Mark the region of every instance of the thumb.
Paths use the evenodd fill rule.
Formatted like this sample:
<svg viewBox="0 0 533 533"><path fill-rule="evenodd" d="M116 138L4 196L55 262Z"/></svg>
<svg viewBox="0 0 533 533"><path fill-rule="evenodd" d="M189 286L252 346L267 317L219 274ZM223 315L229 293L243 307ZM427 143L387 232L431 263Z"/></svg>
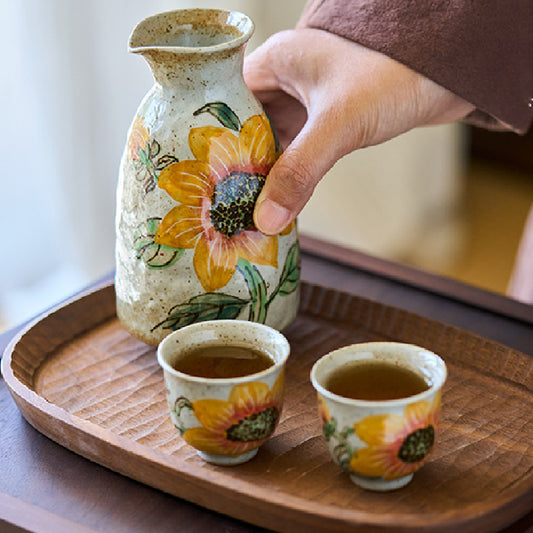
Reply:
<svg viewBox="0 0 533 533"><path fill-rule="evenodd" d="M243 74L246 84L252 92L279 88L274 71L271 67L272 63L268 58L268 52L264 44L244 59Z"/></svg>
<svg viewBox="0 0 533 533"><path fill-rule="evenodd" d="M273 166L268 175L264 186L258 198L254 212L254 222L259 231L268 235L274 235L279 233L296 218L311 196L315 187L324 175L334 164L341 157L347 153L340 139L334 137L340 131L331 123L319 123L309 118L304 127Z"/></svg>

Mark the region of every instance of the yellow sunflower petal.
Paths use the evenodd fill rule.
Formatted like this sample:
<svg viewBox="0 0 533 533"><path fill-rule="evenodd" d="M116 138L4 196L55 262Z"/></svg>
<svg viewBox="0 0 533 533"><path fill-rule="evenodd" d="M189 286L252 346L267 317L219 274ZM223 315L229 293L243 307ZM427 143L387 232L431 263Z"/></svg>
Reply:
<svg viewBox="0 0 533 533"><path fill-rule="evenodd" d="M220 234L215 233L213 239L208 242L203 235L199 240L195 250L193 262L197 276L204 289L208 292L213 292L225 286L230 280L235 272L238 258L234 245Z"/></svg>
<svg viewBox="0 0 533 533"><path fill-rule="evenodd" d="M404 411L405 424L409 431L409 432L413 431L418 427L425 427L429 420L430 416L430 412L431 406L427 401L420 401L408 405Z"/></svg>
<svg viewBox="0 0 533 533"><path fill-rule="evenodd" d="M193 402L193 410L196 417L202 426L213 431L223 432L236 421L234 415L234 409L230 402L224 400L214 399L203 399Z"/></svg>
<svg viewBox="0 0 533 533"><path fill-rule="evenodd" d="M210 165L214 178L218 181L229 174L232 167L236 165L241 161L241 157L238 138L226 128L208 126L209 127L192 128L189 135L189 145L195 158Z"/></svg>
<svg viewBox="0 0 533 533"><path fill-rule="evenodd" d="M236 410L245 411L249 410L252 411L261 410L261 407L269 401L270 390L267 384L262 382L247 382L249 383L239 384L232 388L228 400L234 406Z"/></svg>
<svg viewBox="0 0 533 533"><path fill-rule="evenodd" d="M179 205L168 212L161 222L156 232L154 240L157 244L163 244L171 247L187 249L194 248L199 237L203 230L201 219L201 210L198 208L192 208L187 206Z"/></svg>
<svg viewBox="0 0 533 533"><path fill-rule="evenodd" d="M209 164L215 178L220 180L229 175L234 169L241 169L242 165L242 154L240 153L238 139L232 132L226 131L223 135L211 138L209 149Z"/></svg>
<svg viewBox="0 0 533 533"><path fill-rule="evenodd" d="M143 139L145 143L149 141L150 137L150 133L149 133L147 128L144 124L144 117L140 115L137 115L131 126L131 133L140 139Z"/></svg>
<svg viewBox="0 0 533 533"><path fill-rule="evenodd" d="M192 446L201 451L217 455L236 456L258 447L258 441L245 442L233 441L228 440L201 427L187 429L183 435L184 440Z"/></svg>
<svg viewBox="0 0 533 533"><path fill-rule="evenodd" d="M233 238L237 251L238 256L252 263L274 267L278 267L278 240L277 236L268 236L263 234L258 231L244 231Z"/></svg>
<svg viewBox="0 0 533 533"><path fill-rule="evenodd" d="M200 161L191 160L187 160L176 163L170 165L160 172L158 182L158 186L166 191L174 200L187 205L195 207L200 207L204 198L211 196L213 185L211 181L209 165Z"/></svg>
<svg viewBox="0 0 533 533"><path fill-rule="evenodd" d="M147 139L148 139L148 135L147 130L144 123L145 119L144 117L140 115L136 115L131 126L131 130L133 131L133 130L137 131L141 134Z"/></svg>
<svg viewBox="0 0 533 533"><path fill-rule="evenodd" d="M149 133L147 129L144 124L144 117L137 115L131 127L129 136L128 141L128 149L130 158L135 159L139 158L138 150L144 148L149 140Z"/></svg>
<svg viewBox="0 0 533 533"><path fill-rule="evenodd" d="M284 236L289 234L295 226L296 225L296 221L293 221L279 234L283 236Z"/></svg>
<svg viewBox="0 0 533 533"><path fill-rule="evenodd" d="M209 126L205 127L192 128L189 132L189 146L195 158L200 161L207 163L209 162L209 151L210 139L216 137L223 135L226 131L226 128L218 127Z"/></svg>
<svg viewBox="0 0 533 533"><path fill-rule="evenodd" d="M276 380L270 392L270 397L272 401L280 405L281 405L283 398L284 394L285 378L285 373L283 369L280 374Z"/></svg>
<svg viewBox="0 0 533 533"><path fill-rule="evenodd" d="M232 455L234 451L232 445L227 441L222 439L208 430L202 427L195 427L185 431L183 437L186 442L195 448L206 453L221 455ZM237 455L242 452L238 451Z"/></svg>
<svg viewBox="0 0 533 533"><path fill-rule="evenodd" d="M241 162L244 164L250 162L257 165L264 165L268 167L272 166L276 159L275 142L267 116L262 115L255 115L247 119L242 126L239 136L239 144L241 156Z"/></svg>
<svg viewBox="0 0 533 533"><path fill-rule="evenodd" d="M371 445L378 445L393 442L403 435L404 431L404 418L398 415L391 415L383 414L370 416L363 419L354 425L354 430L360 439Z"/></svg>
<svg viewBox="0 0 533 533"><path fill-rule="evenodd" d="M380 450L372 447L367 447L359 450L353 454L350 460L350 469L353 471L366 476L384 476L387 472L387 462Z"/></svg>

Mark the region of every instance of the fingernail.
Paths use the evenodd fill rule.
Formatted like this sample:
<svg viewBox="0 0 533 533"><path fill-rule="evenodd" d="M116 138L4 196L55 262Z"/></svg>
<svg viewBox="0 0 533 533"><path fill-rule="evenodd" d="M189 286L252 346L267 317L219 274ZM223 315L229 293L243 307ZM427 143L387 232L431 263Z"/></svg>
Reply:
<svg viewBox="0 0 533 533"><path fill-rule="evenodd" d="M290 223L290 212L288 210L277 203L269 199L265 199L257 204L256 211L256 224L259 230L260 231L268 235L274 235L279 233Z"/></svg>

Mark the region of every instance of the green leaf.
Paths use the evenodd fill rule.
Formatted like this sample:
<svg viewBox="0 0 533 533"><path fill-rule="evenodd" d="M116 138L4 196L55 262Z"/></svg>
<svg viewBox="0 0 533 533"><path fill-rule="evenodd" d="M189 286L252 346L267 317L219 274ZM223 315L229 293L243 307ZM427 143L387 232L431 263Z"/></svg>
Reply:
<svg viewBox="0 0 533 533"><path fill-rule="evenodd" d="M239 131L241 127L241 124L239 119L233 110L226 104L222 102L212 102L206 104L194 112L193 115L197 116L202 113L208 112L217 119L222 125L235 131Z"/></svg>
<svg viewBox="0 0 533 533"><path fill-rule="evenodd" d="M158 172L162 170L171 164L179 162L179 159L169 154L164 154L157 160L155 164L155 168Z"/></svg>
<svg viewBox="0 0 533 533"><path fill-rule="evenodd" d="M346 439L351 435L355 434L354 428L349 426L344 429L344 430L340 432L341 437L344 439Z"/></svg>
<svg viewBox="0 0 533 533"><path fill-rule="evenodd" d="M334 418L330 420L332 421L325 421L323 424L323 434L326 440L328 440L335 434L336 430L336 419Z"/></svg>
<svg viewBox="0 0 533 533"><path fill-rule="evenodd" d="M148 171L148 175L144 181L144 190L145 194L147 194L155 189L156 185L156 179L152 173Z"/></svg>
<svg viewBox="0 0 533 533"><path fill-rule="evenodd" d="M141 148L138 149L138 153L141 161L143 165L148 165L149 163L149 145L148 147L147 145L145 150Z"/></svg>
<svg viewBox="0 0 533 533"><path fill-rule="evenodd" d="M159 142L154 139L151 143L149 147L149 152L150 158L153 158L158 155L161 149Z"/></svg>
<svg viewBox="0 0 533 533"><path fill-rule="evenodd" d="M289 250L280 279L280 283L278 287L278 293L282 296L286 296L292 293L298 288L300 279L301 263L300 248L297 241Z"/></svg>
<svg viewBox="0 0 533 533"><path fill-rule="evenodd" d="M193 297L184 303L174 306L168 313L167 318L152 328L152 331L159 327L166 329L170 329L175 330L187 325L208 320L229 319L233 319L237 317L243 309L251 301L238 298L231 295L216 293L205 293Z"/></svg>
<svg viewBox="0 0 533 533"><path fill-rule="evenodd" d="M149 269L162 269L170 266L176 262L184 253L184 249L174 248L154 242L155 235L160 222L162 218L154 217L147 220L138 226L134 235L133 247L136 252L136 257L144 262Z"/></svg>
<svg viewBox="0 0 533 533"><path fill-rule="evenodd" d="M243 276L248 286L252 302L249 319L256 322L265 323L267 311L268 306L267 301L267 289L265 281L255 266L245 259L239 258L237 265L237 269Z"/></svg>
<svg viewBox="0 0 533 533"><path fill-rule="evenodd" d="M180 396L175 402L174 409L178 422L175 426L179 431L182 436L185 432L186 428L180 419L182 410L186 408L193 411L192 403L184 396Z"/></svg>

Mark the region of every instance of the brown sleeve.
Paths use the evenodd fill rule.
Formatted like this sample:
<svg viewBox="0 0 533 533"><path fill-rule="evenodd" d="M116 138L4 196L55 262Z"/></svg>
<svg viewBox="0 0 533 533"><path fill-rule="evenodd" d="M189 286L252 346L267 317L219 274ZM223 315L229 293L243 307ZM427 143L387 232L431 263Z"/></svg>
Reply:
<svg viewBox="0 0 533 533"><path fill-rule="evenodd" d="M385 54L429 78L473 104L477 109L467 117L468 121L487 128L510 129L519 133L526 133L533 119L533 1L527 0L309 0L299 25L327 30Z"/></svg>

